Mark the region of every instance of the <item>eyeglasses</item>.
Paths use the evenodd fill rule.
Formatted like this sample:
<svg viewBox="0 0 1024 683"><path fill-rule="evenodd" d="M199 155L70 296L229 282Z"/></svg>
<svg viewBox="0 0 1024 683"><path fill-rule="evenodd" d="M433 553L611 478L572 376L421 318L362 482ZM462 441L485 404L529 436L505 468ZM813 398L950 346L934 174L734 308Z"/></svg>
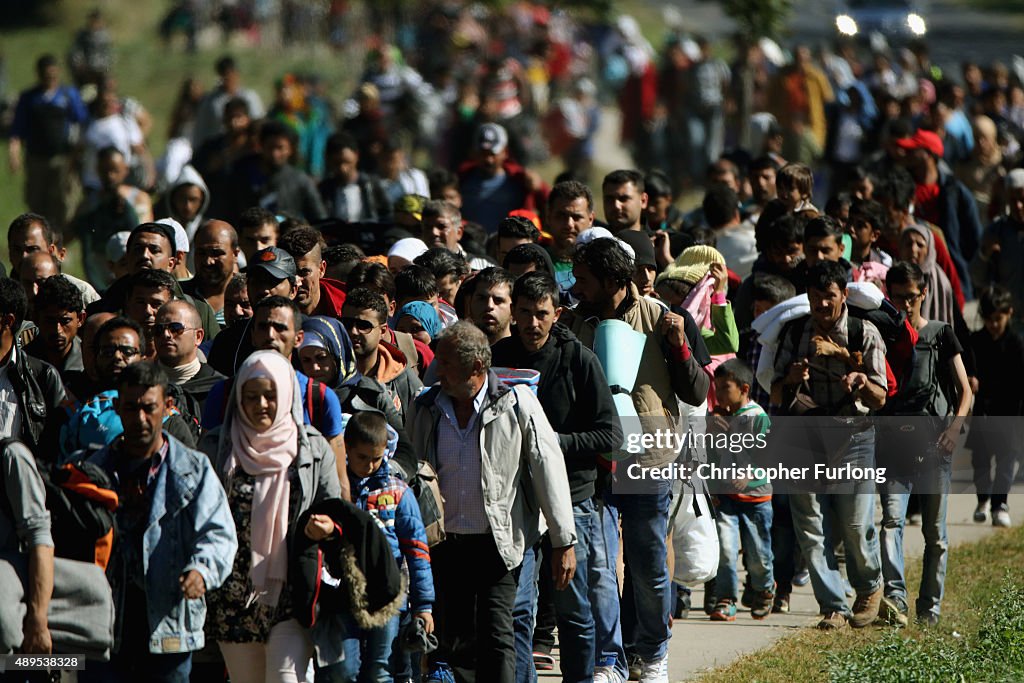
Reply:
<svg viewBox="0 0 1024 683"><path fill-rule="evenodd" d="M920 291L915 293L899 294L890 293L889 298L895 303L913 303L924 295Z"/></svg>
<svg viewBox="0 0 1024 683"><path fill-rule="evenodd" d="M130 359L140 355L141 352L137 348L125 345L104 345L97 348L98 357L109 358L113 358L119 353L126 359Z"/></svg>
<svg viewBox="0 0 1024 683"><path fill-rule="evenodd" d="M154 325L154 330L155 334L159 335L165 332L170 332L172 336L178 337L188 330L195 330L196 328L189 327L180 322L171 322L169 323L158 323Z"/></svg>
<svg viewBox="0 0 1024 683"><path fill-rule="evenodd" d="M372 322L364 319L352 317L343 317L339 319L346 330L353 328L362 333L369 333L376 325Z"/></svg>

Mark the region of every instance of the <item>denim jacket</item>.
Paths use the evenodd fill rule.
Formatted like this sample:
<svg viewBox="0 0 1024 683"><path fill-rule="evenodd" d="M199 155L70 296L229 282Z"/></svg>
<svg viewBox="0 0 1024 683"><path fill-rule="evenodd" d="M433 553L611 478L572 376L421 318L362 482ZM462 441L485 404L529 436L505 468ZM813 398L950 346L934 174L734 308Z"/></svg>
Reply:
<svg viewBox="0 0 1024 683"><path fill-rule="evenodd" d="M142 547L148 618L150 628L149 647L151 653L176 653L201 650L204 646L205 598L186 600L182 594L178 577L194 569L202 575L207 591L218 588L230 574L237 548L236 531L224 490L208 458L202 453L188 448L164 431L164 436L170 447L153 480L149 516ZM111 443L97 452L89 459L114 474L116 470L116 453ZM111 576L116 613L123 614L125 587L118 577Z"/></svg>

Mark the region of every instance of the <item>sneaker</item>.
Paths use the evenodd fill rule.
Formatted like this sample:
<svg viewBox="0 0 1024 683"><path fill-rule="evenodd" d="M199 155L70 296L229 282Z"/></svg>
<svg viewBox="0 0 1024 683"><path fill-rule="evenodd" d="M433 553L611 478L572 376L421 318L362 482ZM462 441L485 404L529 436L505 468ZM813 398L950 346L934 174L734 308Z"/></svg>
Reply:
<svg viewBox="0 0 1024 683"><path fill-rule="evenodd" d="M625 683L621 675L616 670L614 666L599 666L595 668L593 679L593 683Z"/></svg>
<svg viewBox="0 0 1024 683"><path fill-rule="evenodd" d="M810 580L809 569L803 569L795 574L792 580L793 585L801 587L807 585Z"/></svg>
<svg viewBox="0 0 1024 683"><path fill-rule="evenodd" d="M731 600L719 600L710 616L711 621L735 621L737 610L735 603Z"/></svg>
<svg viewBox="0 0 1024 683"><path fill-rule="evenodd" d="M832 612L821 616L822 618L817 625L817 628L821 630L838 630L846 627L847 623L847 619L842 613L836 612Z"/></svg>
<svg viewBox="0 0 1024 683"><path fill-rule="evenodd" d="M774 599L772 607L772 613L789 613L790 609L790 596L787 594L777 594Z"/></svg>
<svg viewBox="0 0 1024 683"><path fill-rule="evenodd" d="M550 654L541 652L533 652L532 655L535 668L538 671L550 671L554 669L555 664L555 660Z"/></svg>
<svg viewBox="0 0 1024 683"><path fill-rule="evenodd" d="M749 574L744 582L743 589L740 600L740 605L748 609L752 607L756 594L750 582Z"/></svg>
<svg viewBox="0 0 1024 683"><path fill-rule="evenodd" d="M883 596L883 590L880 586L877 590L870 594L862 595L858 595L854 603L853 610L853 615L850 619L850 625L856 628L862 628L871 624L875 621L878 616L881 603Z"/></svg>
<svg viewBox="0 0 1024 683"><path fill-rule="evenodd" d="M1009 514L1007 505L1001 505L992 511L992 523L994 527L1007 528L1011 526L1011 520Z"/></svg>
<svg viewBox="0 0 1024 683"><path fill-rule="evenodd" d="M637 655L627 655L628 667L628 679L631 681L639 681L643 672L643 660Z"/></svg>
<svg viewBox="0 0 1024 683"><path fill-rule="evenodd" d="M438 662L433 667L428 675L423 679L424 683L455 683L455 679L453 671L446 663Z"/></svg>
<svg viewBox="0 0 1024 683"><path fill-rule="evenodd" d="M906 526L921 526L922 522L922 514L914 512L916 513L909 514L906 518Z"/></svg>
<svg viewBox="0 0 1024 683"><path fill-rule="evenodd" d="M676 596L675 605L673 613L673 619L680 620L687 618L691 608L691 593L690 589L682 586L677 586L676 591Z"/></svg>
<svg viewBox="0 0 1024 683"><path fill-rule="evenodd" d="M715 595L716 589L716 579L712 579L704 584L704 592L703 609L706 614L710 615L714 610L716 603Z"/></svg>
<svg viewBox="0 0 1024 683"><path fill-rule="evenodd" d="M640 679L640 683L669 683L668 670L668 656L666 655L659 659L644 662L642 673Z"/></svg>
<svg viewBox="0 0 1024 683"><path fill-rule="evenodd" d="M916 622L919 627L930 628L938 626L940 618L939 615L929 612L921 613L916 616Z"/></svg>
<svg viewBox="0 0 1024 683"><path fill-rule="evenodd" d="M883 597L880 604L878 618L877 616L876 623L888 625L898 628L902 628L908 626L908 619L907 610L891 598Z"/></svg>
<svg viewBox="0 0 1024 683"><path fill-rule="evenodd" d="M773 589L755 593L751 608L751 615L753 619L760 620L767 618L772 611L775 599L774 586Z"/></svg>
<svg viewBox="0 0 1024 683"><path fill-rule="evenodd" d="M974 512L973 517L974 522L979 523L984 523L987 519L988 514L990 507L990 502L987 500L978 504Z"/></svg>

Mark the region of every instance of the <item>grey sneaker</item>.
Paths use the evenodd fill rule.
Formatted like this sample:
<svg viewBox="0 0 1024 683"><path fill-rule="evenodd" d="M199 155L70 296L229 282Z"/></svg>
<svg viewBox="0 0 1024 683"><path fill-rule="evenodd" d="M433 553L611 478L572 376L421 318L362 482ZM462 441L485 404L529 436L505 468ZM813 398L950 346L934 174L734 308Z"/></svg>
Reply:
<svg viewBox="0 0 1024 683"><path fill-rule="evenodd" d="M987 519L990 506L990 501L985 501L978 504L974 512L973 517L974 522L979 523L984 523Z"/></svg>
<svg viewBox="0 0 1024 683"><path fill-rule="evenodd" d="M594 683L626 683L613 666L600 666L595 668L593 680Z"/></svg>
<svg viewBox="0 0 1024 683"><path fill-rule="evenodd" d="M994 527L1007 528L1011 526L1011 520L1009 514L1007 505L1001 505L992 511L992 523Z"/></svg>

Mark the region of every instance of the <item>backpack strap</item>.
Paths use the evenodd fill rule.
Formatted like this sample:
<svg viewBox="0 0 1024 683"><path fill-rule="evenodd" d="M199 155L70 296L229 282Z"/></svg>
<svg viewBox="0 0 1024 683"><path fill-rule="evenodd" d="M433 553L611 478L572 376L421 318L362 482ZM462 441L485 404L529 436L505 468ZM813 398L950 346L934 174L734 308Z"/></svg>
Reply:
<svg viewBox="0 0 1024 683"><path fill-rule="evenodd" d="M311 421L314 419L312 415L316 415L321 425L324 423L327 385L321 382L314 380L314 388L315 388L313 404L312 405Z"/></svg>
<svg viewBox="0 0 1024 683"><path fill-rule="evenodd" d="M848 314L848 339L847 348L851 353L863 351L864 343L864 325L861 319Z"/></svg>

